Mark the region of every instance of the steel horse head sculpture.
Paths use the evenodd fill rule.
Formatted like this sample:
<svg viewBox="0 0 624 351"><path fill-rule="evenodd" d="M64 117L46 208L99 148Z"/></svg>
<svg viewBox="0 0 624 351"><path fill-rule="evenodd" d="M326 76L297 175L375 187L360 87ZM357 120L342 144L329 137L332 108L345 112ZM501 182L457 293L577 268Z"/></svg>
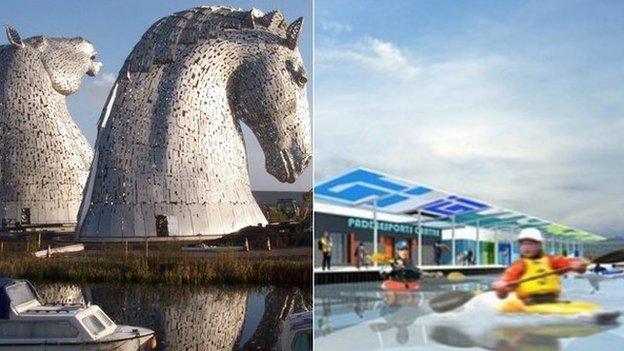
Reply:
<svg viewBox="0 0 624 351"><path fill-rule="evenodd" d="M101 116L94 160L79 217L79 235L81 239L111 240L161 236L220 235L266 221L251 192L244 141L240 123L248 125L259 141L266 157L266 170L282 182L293 182L308 164L311 157L310 121L305 88L307 77L297 45L302 19L287 25L282 14L276 11L264 14L257 10L246 11L221 7L200 7L176 13L153 24L136 45L122 68Z"/></svg>
<svg viewBox="0 0 624 351"><path fill-rule="evenodd" d="M95 76L103 65L95 60L96 53L92 44L83 38L52 38L37 36L22 40L16 29L5 27L9 44L0 46L0 218L4 221L14 221L23 224L75 223L92 158L91 147L70 116L66 104L66 97L79 89L83 75Z"/></svg>

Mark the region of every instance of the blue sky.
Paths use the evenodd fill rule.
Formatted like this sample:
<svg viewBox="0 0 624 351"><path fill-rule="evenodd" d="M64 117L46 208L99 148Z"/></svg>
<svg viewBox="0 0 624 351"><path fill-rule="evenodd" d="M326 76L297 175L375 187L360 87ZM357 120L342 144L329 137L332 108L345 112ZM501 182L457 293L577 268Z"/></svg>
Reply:
<svg viewBox="0 0 624 351"><path fill-rule="evenodd" d="M316 0L315 71L315 177L317 181L357 166L366 166L405 178L483 199L489 202L604 235L623 235L624 221L624 45L624 2L614 0L596 1L342 1Z"/></svg>
<svg viewBox="0 0 624 351"><path fill-rule="evenodd" d="M97 78L85 77L80 91L68 98L68 106L72 116L88 139L93 144L97 134L97 122L108 94L125 59L147 28L157 20L178 11L202 5L220 5L248 9L257 8L265 12L277 9L283 13L289 23L302 15L304 19L304 26L300 41L300 48L308 73L309 79L313 82L312 67L312 1L269 0L261 1L232 1L222 0L218 2L192 1L136 0L116 1L52 1L22 1L4 0L1 5L0 24L14 26L23 38L37 35L70 37L82 36L91 41L98 52L98 58L105 65ZM259 190L309 190L312 183L312 166L308 168L294 184L281 184L264 170L264 157L257 142L249 130L245 130L252 187ZM311 88L308 88L308 99L312 101ZM6 40L3 34L0 44L5 44Z"/></svg>

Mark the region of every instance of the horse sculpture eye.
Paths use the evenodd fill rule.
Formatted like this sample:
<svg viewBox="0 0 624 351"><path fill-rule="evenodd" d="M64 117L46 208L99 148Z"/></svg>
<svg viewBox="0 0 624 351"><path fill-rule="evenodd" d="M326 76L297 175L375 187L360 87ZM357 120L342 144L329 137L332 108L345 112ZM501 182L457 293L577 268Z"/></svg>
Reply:
<svg viewBox="0 0 624 351"><path fill-rule="evenodd" d="M90 58L91 60L95 60L96 59L96 55L92 55Z"/></svg>
<svg viewBox="0 0 624 351"><path fill-rule="evenodd" d="M306 84L308 80L307 77L302 75L298 77L298 83L303 86L304 85Z"/></svg>

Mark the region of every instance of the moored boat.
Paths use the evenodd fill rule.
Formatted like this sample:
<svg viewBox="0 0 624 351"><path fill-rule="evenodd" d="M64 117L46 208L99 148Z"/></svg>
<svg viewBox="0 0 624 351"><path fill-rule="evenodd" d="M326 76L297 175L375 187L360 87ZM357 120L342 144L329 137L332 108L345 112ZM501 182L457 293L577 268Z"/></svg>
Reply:
<svg viewBox="0 0 624 351"><path fill-rule="evenodd" d="M79 305L44 305L40 297L29 281L0 278L0 351L17 350L21 351L32 350L115 350L126 351L151 350L156 348L156 339L153 331L147 328L119 325L115 323L96 305L85 306Z"/></svg>
<svg viewBox="0 0 624 351"><path fill-rule="evenodd" d="M278 351L311 351L313 347L312 338L312 311L307 311L305 312L297 313L290 316L280 324L280 333L277 346Z"/></svg>

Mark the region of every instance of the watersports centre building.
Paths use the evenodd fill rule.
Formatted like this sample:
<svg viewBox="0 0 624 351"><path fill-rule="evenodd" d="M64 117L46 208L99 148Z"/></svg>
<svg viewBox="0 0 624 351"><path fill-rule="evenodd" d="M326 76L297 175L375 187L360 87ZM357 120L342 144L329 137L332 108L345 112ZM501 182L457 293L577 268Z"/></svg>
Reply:
<svg viewBox="0 0 624 351"><path fill-rule="evenodd" d="M316 184L314 191L314 232L316 243L326 231L330 236L332 247L332 266L353 266L356 260L355 249L362 242L368 253L379 252L393 257L395 243L403 239L408 243L412 260L419 265L461 265L465 264L488 265L507 265L520 256L515 238L521 229L532 227L540 229L545 238L545 251L553 253L571 255L582 255L585 242L604 240L601 236L488 203L484 201L424 185L365 168L358 168ZM320 267L322 260L322 252L315 247L315 266ZM469 251L472 259L467 259Z"/></svg>

